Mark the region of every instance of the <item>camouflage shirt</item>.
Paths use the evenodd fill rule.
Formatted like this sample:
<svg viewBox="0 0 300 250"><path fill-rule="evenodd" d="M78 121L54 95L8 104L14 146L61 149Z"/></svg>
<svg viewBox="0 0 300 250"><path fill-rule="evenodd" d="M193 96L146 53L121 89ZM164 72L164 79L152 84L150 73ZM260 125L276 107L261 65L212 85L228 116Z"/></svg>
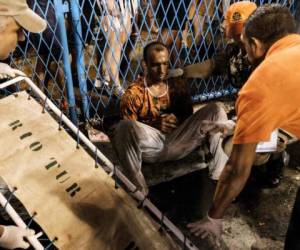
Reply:
<svg viewBox="0 0 300 250"><path fill-rule="evenodd" d="M193 111L192 106L191 96L190 96L186 82L181 78L172 78L168 80L168 93L160 97L155 97L151 95L147 89L144 83L144 78L140 77L128 87L121 99L120 110L122 119L132 120L136 120L144 123L153 127L158 128L158 122L162 114L168 114L173 113L181 124L185 119L191 115Z"/></svg>
<svg viewBox="0 0 300 250"><path fill-rule="evenodd" d="M231 85L236 88L240 89L247 80L253 70L251 65L247 58L247 54L246 53L237 42L229 42L224 50L220 53L214 58L214 62L215 62L213 74L218 75L226 75Z"/></svg>

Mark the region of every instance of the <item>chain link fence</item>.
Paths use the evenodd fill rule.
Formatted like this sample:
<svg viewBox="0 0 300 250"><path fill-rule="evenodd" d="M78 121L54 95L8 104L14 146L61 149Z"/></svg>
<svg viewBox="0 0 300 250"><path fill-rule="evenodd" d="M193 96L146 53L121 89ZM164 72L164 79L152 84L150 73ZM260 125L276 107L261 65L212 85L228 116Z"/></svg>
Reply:
<svg viewBox="0 0 300 250"><path fill-rule="evenodd" d="M11 58L12 66L23 70L45 93L56 104L76 123L80 120L87 120L91 118L102 119L116 113L119 97L126 88L139 74L143 74L141 64L143 47L152 40L160 40L168 46L171 54L170 67L174 68L203 61L214 56L216 52L224 46L224 37L220 28L223 20L224 13L230 4L238 1L222 0L175 0L171 1L157 0L71 0L67 1L57 0L28 0L28 4L41 16L48 21L48 29L42 35L26 34L26 41L20 44ZM206 80L190 80L189 84L194 102L202 101L232 94L234 90L223 77L212 77ZM294 13L296 0L279 0L275 1L257 0L258 5L269 3L278 3L288 6ZM187 32L187 49L184 54L182 43L183 30Z"/></svg>

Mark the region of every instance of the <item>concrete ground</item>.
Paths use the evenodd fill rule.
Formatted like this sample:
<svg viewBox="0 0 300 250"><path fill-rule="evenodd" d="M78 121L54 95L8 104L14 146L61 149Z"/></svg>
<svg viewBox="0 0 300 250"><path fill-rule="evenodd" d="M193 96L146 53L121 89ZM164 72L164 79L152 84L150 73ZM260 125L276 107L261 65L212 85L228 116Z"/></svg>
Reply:
<svg viewBox="0 0 300 250"><path fill-rule="evenodd" d="M184 232L200 250L220 249L229 250L279 250L283 249L285 236L296 193L300 183L300 176L299 151L300 143L289 145L288 152L290 153L291 159L289 166L284 169L284 175L281 185L272 189L262 187L262 183L258 179L259 175L256 173L261 173L263 169L255 169L256 174L252 174L251 180L242 193L230 207L226 214L224 224L224 232L219 247L213 246L209 241L198 238L192 235L187 228L186 225L205 216L211 204L216 184L208 178L208 172L207 168L199 170L181 177L150 187L149 198L168 218ZM107 149L109 148L98 146L107 155L111 154Z"/></svg>
<svg viewBox="0 0 300 250"><path fill-rule="evenodd" d="M185 234L191 238L195 245L204 250L213 249L246 250L278 250L283 249L285 236L292 207L297 189L300 184L300 171L295 166L284 169L284 177L281 185L273 189L262 188L255 182L255 178L249 183L235 203L231 205L226 215L224 223L224 232L220 246L214 247L206 240L202 240L190 234L186 227L187 223L197 220L205 215L211 203L214 190L216 185L208 178L206 169L181 177L167 183L160 184L150 189L150 198L174 223L180 227ZM292 161L291 165L297 164Z"/></svg>

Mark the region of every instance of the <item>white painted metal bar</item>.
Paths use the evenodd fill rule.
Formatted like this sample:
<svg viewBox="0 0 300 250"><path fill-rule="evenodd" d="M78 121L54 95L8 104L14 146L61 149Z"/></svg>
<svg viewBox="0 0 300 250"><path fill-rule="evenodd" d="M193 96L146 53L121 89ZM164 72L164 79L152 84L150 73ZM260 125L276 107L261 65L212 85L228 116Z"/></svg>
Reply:
<svg viewBox="0 0 300 250"><path fill-rule="evenodd" d="M26 228L27 226L11 205L9 204L7 200L1 192L0 193L0 204L4 207L5 207L6 212L7 212L16 225L22 228ZM39 250L44 249L44 248L36 237L37 236L32 236L34 237L26 237L29 242L34 248L34 249Z"/></svg>
<svg viewBox="0 0 300 250"><path fill-rule="evenodd" d="M20 76L16 78L6 82L0 85L0 89L4 88L17 83L17 82L25 80L33 91L43 100L46 100L46 105L59 117L61 117L62 121L71 129L74 134L78 135L80 139L92 152L96 152L98 160L99 158L111 171L109 175L115 174L126 186L135 198L142 202L144 207L148 207L151 212L160 220L162 218L162 214L158 208L148 199L144 196L142 192L136 190L135 184L132 184L122 172L118 170L114 172L114 166L112 162L98 149L96 150L96 146L80 131L78 129L56 106L50 99L45 97L47 96L27 77L22 77ZM164 225L171 230L171 231L180 241L185 243L186 248L192 250L197 250L198 248L192 244L192 243L189 239L185 237L181 231L166 217L164 217L163 222Z"/></svg>

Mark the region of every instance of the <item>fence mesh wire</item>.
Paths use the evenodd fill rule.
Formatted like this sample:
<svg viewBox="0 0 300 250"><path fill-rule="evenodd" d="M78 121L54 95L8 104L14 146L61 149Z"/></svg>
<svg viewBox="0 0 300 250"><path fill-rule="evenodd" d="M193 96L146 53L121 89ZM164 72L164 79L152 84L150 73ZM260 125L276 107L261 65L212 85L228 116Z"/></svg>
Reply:
<svg viewBox="0 0 300 250"><path fill-rule="evenodd" d="M59 0L27 0L29 5L41 16L47 20L49 28L41 35L26 33L26 41L20 44L11 58L11 64L15 67L25 71L45 92L49 98L64 109L68 113L67 104L72 95L75 99L77 107L82 107L82 98L87 98L88 102L83 102L83 110L82 115L85 120L94 117L102 118L109 115L115 111L121 92L142 72L141 64L143 47L152 40L160 40L168 46L171 54L170 67L173 68L200 62L211 57L224 46L224 39L220 27L223 20L224 13L230 4L238 1L222 0L175 0L171 1L157 0L71 0L63 2ZM223 77L212 77L206 80L190 80L189 84L194 102L197 102L222 96L232 93L233 89ZM278 3L288 6L294 13L296 1L292 0L256 0L257 5L268 3ZM59 25L65 25L68 40L67 44L62 42ZM187 49L185 53L181 43L183 31L187 32ZM71 20L74 9L78 9L81 17L75 22ZM63 12L65 19L63 24L57 22L58 12ZM67 48L70 53L69 62L63 57L63 51ZM54 7L58 2L62 2L65 9ZM66 75L66 66L71 68L72 75ZM84 74L78 74L78 68L83 68ZM76 58L82 57L81 66ZM79 38L80 44L76 43L75 37Z"/></svg>

